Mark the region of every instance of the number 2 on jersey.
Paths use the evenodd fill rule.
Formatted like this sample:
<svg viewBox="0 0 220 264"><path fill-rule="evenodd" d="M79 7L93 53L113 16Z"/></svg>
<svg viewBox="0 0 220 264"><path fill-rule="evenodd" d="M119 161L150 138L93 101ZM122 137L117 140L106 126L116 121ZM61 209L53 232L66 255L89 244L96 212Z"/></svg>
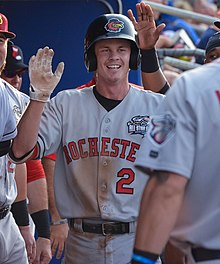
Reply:
<svg viewBox="0 0 220 264"><path fill-rule="evenodd" d="M125 194L132 194L134 193L134 189L130 187L127 187L134 181L135 175L135 174L133 170L129 168L123 168L118 172L117 177L118 177L122 178L116 183L116 193Z"/></svg>

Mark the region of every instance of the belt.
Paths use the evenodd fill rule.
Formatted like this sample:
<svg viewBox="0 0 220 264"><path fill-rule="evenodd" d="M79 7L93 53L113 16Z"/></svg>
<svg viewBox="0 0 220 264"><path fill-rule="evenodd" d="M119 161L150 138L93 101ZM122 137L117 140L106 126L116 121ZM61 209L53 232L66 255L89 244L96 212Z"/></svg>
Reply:
<svg viewBox="0 0 220 264"><path fill-rule="evenodd" d="M4 218L9 212L10 210L10 206L6 206L0 209L0 220Z"/></svg>
<svg viewBox="0 0 220 264"><path fill-rule="evenodd" d="M112 234L122 234L129 233L129 223L123 222L104 222L100 224L90 223L86 223L82 221L82 230L85 232L99 234L105 235ZM70 227L74 228L74 219L69 219L69 223Z"/></svg>
<svg viewBox="0 0 220 264"><path fill-rule="evenodd" d="M220 249L215 249L217 250L212 249L208 249L199 247L200 248L192 248L192 256L193 256L195 261L197 262L204 261L220 259Z"/></svg>

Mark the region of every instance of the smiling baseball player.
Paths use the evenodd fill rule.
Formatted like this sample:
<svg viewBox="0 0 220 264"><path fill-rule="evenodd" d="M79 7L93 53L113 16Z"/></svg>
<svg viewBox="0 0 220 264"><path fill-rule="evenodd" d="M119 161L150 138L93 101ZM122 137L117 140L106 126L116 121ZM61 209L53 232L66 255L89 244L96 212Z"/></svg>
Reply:
<svg viewBox="0 0 220 264"><path fill-rule="evenodd" d="M157 107L164 99L163 95L140 89L131 86L128 81L129 70L138 68L140 56L136 41L134 28L131 22L126 16L118 14L106 14L95 19L88 28L85 39L85 48L84 52L85 64L89 71L95 71L97 76L96 85L86 89L76 90L66 90L59 93L47 103L49 96L62 74L63 67L61 63L54 74L51 71L51 61L53 57L53 51L47 47L38 50L37 54L31 58L29 66L31 84L30 105L19 123L18 136L14 143L10 156L16 162L20 162L29 157L40 157L56 152L57 156L54 182L57 207L62 218L68 218L70 228L65 247L64 263L94 263L101 264L106 263L123 264L130 262L139 207L140 198L147 179L142 172L137 173L134 165L141 143L148 128L148 124ZM139 20L151 21L145 25L146 29L145 34L149 33L148 28L154 31L156 38L159 38L159 31L150 17L153 13L149 6L142 4L144 10ZM38 140L34 152L30 151ZM40 125L39 136L38 129Z"/></svg>

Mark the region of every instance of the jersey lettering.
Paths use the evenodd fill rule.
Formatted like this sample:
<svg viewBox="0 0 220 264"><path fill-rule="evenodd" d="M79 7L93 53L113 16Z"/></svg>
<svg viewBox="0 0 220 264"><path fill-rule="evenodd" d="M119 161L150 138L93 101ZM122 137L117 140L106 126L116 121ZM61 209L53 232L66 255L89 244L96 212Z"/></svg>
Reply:
<svg viewBox="0 0 220 264"><path fill-rule="evenodd" d="M63 149L65 156L67 164L68 164L72 161L67 148L68 147L64 146Z"/></svg>
<svg viewBox="0 0 220 264"><path fill-rule="evenodd" d="M101 157L102 156L109 156L109 151L107 151L108 147L108 145L110 142L110 138L104 138L103 136L102 141Z"/></svg>
<svg viewBox="0 0 220 264"><path fill-rule="evenodd" d="M98 138L90 138L88 139L89 145L89 156L91 157L100 155L98 153Z"/></svg>
<svg viewBox="0 0 220 264"><path fill-rule="evenodd" d="M72 141L63 147L63 149L67 164L68 164L74 160L83 159L88 157L101 156L120 157L118 158L129 160L127 161L135 162L136 158L136 153L138 149L139 151L140 146L139 144L123 139L119 139L117 138L113 139L105 137L103 137L102 139L101 137L100 147L98 147L99 146L99 142L98 138L94 138L82 139L78 140L78 142ZM99 153L99 148L100 148L100 152Z"/></svg>
<svg viewBox="0 0 220 264"><path fill-rule="evenodd" d="M130 144L132 142L125 140L121 140L122 148L121 155L120 153L120 158L125 159L125 153L126 149Z"/></svg>
<svg viewBox="0 0 220 264"><path fill-rule="evenodd" d="M81 145L85 144L85 139L82 139L78 141L79 149L80 154L81 158L87 158L88 156L88 152L87 151L83 152L83 146Z"/></svg>
<svg viewBox="0 0 220 264"><path fill-rule="evenodd" d="M114 139L113 138L111 147L112 151L110 152L110 156L113 157L117 157L119 152L119 146L118 146L120 143L120 139L116 138L117 139Z"/></svg>

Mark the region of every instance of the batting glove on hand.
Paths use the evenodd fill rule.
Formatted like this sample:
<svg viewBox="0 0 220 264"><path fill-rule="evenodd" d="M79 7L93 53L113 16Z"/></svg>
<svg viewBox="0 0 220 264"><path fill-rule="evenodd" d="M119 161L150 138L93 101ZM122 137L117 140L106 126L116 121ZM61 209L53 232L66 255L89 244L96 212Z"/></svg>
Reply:
<svg viewBox="0 0 220 264"><path fill-rule="evenodd" d="M36 56L35 55L30 58L29 65L30 90L30 97L31 99L36 101L45 102L49 101L50 96L53 91L59 82L63 73L64 67L64 63L62 62L59 63L54 73L52 71L52 60L55 52L47 47L42 48L38 49Z"/></svg>

